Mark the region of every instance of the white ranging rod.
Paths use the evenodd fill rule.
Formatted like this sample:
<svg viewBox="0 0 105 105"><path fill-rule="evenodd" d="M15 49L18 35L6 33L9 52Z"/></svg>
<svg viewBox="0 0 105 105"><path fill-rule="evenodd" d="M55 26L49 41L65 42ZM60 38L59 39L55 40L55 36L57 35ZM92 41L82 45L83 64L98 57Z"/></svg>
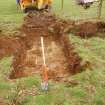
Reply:
<svg viewBox="0 0 105 105"><path fill-rule="evenodd" d="M42 36L41 39L41 45L42 49L43 61L45 68L46 66L45 53L44 44L44 40Z"/></svg>

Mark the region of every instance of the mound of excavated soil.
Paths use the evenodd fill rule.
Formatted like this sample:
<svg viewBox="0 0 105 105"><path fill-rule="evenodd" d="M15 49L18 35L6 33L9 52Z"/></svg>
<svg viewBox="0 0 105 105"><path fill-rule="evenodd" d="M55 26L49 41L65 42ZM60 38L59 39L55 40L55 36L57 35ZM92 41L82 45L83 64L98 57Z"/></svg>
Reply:
<svg viewBox="0 0 105 105"><path fill-rule="evenodd" d="M43 61L42 58L41 46L40 37L43 36L44 38L45 50L46 62L47 67L48 65L49 73L49 78L57 80L59 78L63 78L66 76L70 75L71 73L75 73L80 72L82 68L81 63L81 59L78 55L74 50L74 46L70 43L69 37L66 35L68 31L72 28L74 23L72 22L67 22L60 19L57 19L54 15L47 13L39 13L35 12L37 13L30 13L24 18L24 22L20 30L20 36L18 36L19 40L23 43L23 46L20 50L19 48L17 53L15 53L13 60L13 68L12 72L10 76L11 79L27 76L35 74L41 74L42 70Z"/></svg>
<svg viewBox="0 0 105 105"><path fill-rule="evenodd" d="M105 22L93 22L89 21L91 22L84 22L79 24L74 27L75 32L76 31L75 35L80 36L82 38L88 38L96 36L98 36L97 32L98 33L104 33L105 34ZM105 35L102 36L103 38Z"/></svg>
<svg viewBox="0 0 105 105"><path fill-rule="evenodd" d="M20 50L23 45L22 41L19 40L21 39L14 37L16 38L4 36L2 35L0 38L0 59L6 56L10 56L13 55L18 52L19 48Z"/></svg>
<svg viewBox="0 0 105 105"><path fill-rule="evenodd" d="M79 32L77 34L81 37L83 38L95 36L93 35L96 34L98 30L98 28L96 24L94 23L86 22L81 24L78 26L79 30L78 28Z"/></svg>
<svg viewBox="0 0 105 105"><path fill-rule="evenodd" d="M46 64L49 70L49 78L55 80L60 80L65 77L69 76L70 74L80 72L82 69L81 62L82 60L74 50L74 46L72 44L69 39L69 37L67 34L69 31L76 30L76 34L82 37L83 38L94 36L95 33L100 32L105 32L105 23L101 22L96 23L86 22L76 25L75 22L70 21L66 21L59 19L56 18L53 14L42 12L32 12L34 13L30 13L24 18L24 22L22 26L19 31L20 34L16 37L5 37L1 36L0 39L0 59L4 57L5 56L9 56L13 55L13 69L10 75L11 80L12 79L33 75L38 75L42 74L43 66L42 54L41 45L41 36L43 36L44 40L45 50Z"/></svg>

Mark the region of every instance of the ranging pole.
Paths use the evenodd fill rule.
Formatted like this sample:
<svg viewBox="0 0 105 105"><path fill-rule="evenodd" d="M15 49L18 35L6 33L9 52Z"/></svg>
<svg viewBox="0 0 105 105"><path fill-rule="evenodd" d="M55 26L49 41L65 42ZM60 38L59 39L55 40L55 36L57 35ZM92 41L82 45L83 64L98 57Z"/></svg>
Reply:
<svg viewBox="0 0 105 105"><path fill-rule="evenodd" d="M43 61L44 66L46 67L45 54L44 46L44 42L43 37L41 37L41 41L42 49Z"/></svg>
<svg viewBox="0 0 105 105"><path fill-rule="evenodd" d="M45 55L44 43L44 39L45 38L41 37L41 43L42 49L43 61L44 69L43 67L42 79L42 83L41 84L42 90L47 91L48 91L48 71L46 66Z"/></svg>

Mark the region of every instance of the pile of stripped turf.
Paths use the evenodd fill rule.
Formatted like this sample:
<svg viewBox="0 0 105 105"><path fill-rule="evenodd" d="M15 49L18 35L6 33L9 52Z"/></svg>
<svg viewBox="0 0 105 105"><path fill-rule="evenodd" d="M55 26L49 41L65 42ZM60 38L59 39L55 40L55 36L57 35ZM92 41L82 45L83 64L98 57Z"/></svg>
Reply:
<svg viewBox="0 0 105 105"><path fill-rule="evenodd" d="M86 22L81 22L78 24L76 24L74 28L73 27L75 35L80 36L82 38L88 38L96 36L99 37L105 37L105 22L100 22L102 21L95 22L90 21ZM100 33L104 35L100 36Z"/></svg>
<svg viewBox="0 0 105 105"><path fill-rule="evenodd" d="M74 46L72 44L69 39L69 37L67 34L73 26L74 22L69 22L59 19L58 19L52 14L41 12L42 13L37 12L35 13L30 13L24 18L24 22L21 28L20 29L20 35L18 35L18 37L21 42L18 42L23 44L23 47L20 49L18 49L17 53L14 54L13 63L13 69L10 76L11 79L27 76L35 74L39 75L42 71L43 66L42 68L43 62L42 58L41 45L40 38L42 35L44 39L45 49L46 65L48 66L49 72L49 78L52 79L56 80L60 80L65 77L69 76L70 74L80 72L82 68L81 63L82 60L74 50Z"/></svg>

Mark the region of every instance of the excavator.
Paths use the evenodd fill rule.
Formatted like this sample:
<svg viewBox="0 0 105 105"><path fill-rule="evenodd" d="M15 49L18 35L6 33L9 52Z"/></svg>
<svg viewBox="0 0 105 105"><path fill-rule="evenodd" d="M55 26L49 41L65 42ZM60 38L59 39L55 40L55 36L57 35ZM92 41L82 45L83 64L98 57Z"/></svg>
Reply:
<svg viewBox="0 0 105 105"><path fill-rule="evenodd" d="M26 13L27 12L30 10L35 10L33 9L38 10L45 10L46 9L47 10L51 8L51 5L53 0L17 0L17 2L19 5L22 11Z"/></svg>

